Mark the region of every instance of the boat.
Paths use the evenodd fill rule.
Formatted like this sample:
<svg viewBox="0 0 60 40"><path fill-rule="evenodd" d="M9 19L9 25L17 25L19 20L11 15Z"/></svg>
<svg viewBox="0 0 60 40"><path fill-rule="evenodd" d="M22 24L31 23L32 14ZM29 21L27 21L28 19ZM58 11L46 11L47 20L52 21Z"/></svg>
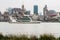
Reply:
<svg viewBox="0 0 60 40"><path fill-rule="evenodd" d="M22 17L24 18L13 19L15 18L10 17L11 21L10 19L9 23L13 23L24 24L36 24L41 22L39 21L33 21L27 16Z"/></svg>

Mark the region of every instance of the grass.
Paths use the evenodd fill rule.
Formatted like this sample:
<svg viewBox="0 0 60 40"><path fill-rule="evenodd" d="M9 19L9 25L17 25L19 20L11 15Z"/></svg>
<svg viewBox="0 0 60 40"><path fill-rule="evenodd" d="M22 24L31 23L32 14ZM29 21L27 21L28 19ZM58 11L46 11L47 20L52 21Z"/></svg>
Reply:
<svg viewBox="0 0 60 40"><path fill-rule="evenodd" d="M39 38L36 36L35 35L33 36L28 37L27 35L5 35L5 36L2 34L0 34L0 40L60 40L60 37L56 38L54 35L48 34L44 34L39 36Z"/></svg>

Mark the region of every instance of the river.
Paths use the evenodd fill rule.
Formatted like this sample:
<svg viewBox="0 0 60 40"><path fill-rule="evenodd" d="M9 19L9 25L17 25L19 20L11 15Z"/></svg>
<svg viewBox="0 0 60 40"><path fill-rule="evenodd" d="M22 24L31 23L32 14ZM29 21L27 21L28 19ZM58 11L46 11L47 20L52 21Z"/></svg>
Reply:
<svg viewBox="0 0 60 40"><path fill-rule="evenodd" d="M13 24L15 23L11 24L4 22L0 22L0 32L4 34L4 35L7 34L25 34L32 35L30 34L36 35L45 34L43 33L52 34L58 37L59 35L60 37L60 23L50 23L42 22L39 24Z"/></svg>

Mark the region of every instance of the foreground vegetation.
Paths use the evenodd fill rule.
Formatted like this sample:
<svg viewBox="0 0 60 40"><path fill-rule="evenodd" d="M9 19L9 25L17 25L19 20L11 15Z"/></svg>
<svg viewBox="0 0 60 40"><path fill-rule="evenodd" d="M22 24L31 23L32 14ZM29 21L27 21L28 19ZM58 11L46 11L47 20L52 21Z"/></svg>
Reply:
<svg viewBox="0 0 60 40"><path fill-rule="evenodd" d="M31 36L29 37L26 35L5 35L5 36L1 34L0 35L0 40L60 40L60 37L56 38L56 37L53 36L55 35L46 34L40 35L40 37L35 36Z"/></svg>

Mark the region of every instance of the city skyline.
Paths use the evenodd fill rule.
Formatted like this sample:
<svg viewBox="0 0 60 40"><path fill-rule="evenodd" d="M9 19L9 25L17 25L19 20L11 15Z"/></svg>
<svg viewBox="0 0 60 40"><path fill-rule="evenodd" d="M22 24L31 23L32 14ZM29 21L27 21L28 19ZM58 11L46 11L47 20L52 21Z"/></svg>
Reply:
<svg viewBox="0 0 60 40"><path fill-rule="evenodd" d="M31 13L33 13L33 7L34 5L38 5L38 9L39 7L38 12L39 13L43 11L43 7L44 7L46 3L48 6L49 11L50 10L53 10L60 11L59 7L60 9L59 2L60 4L59 0L18 0L20 1L14 0L8 0L10 1L6 0L0 0L0 6L1 4L0 8L0 12L1 10L2 12L6 10L6 9L11 7L12 8L16 8L14 7L21 8L21 5L25 4L24 5L27 10L31 10ZM28 3L28 4L27 5L27 3ZM54 4L55 4L55 5L54 6Z"/></svg>

